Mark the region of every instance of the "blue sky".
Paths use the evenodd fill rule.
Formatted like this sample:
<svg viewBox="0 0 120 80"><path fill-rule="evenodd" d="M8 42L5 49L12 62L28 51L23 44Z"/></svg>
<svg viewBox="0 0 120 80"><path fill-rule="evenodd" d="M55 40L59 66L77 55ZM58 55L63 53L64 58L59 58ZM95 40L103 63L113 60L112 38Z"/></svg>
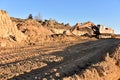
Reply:
<svg viewBox="0 0 120 80"><path fill-rule="evenodd" d="M61 23L63 22L66 23L70 23L70 25L74 25L78 22L83 22L90 21L96 24L102 24L106 26L107 27L112 27L115 31L115 32L120 34L120 0L0 0L0 9L7 10L7 11L11 17L12 16L22 18L27 18L30 13L34 16L38 15L40 12L40 16L41 14L43 20L45 19L49 19L51 18L56 20Z"/></svg>

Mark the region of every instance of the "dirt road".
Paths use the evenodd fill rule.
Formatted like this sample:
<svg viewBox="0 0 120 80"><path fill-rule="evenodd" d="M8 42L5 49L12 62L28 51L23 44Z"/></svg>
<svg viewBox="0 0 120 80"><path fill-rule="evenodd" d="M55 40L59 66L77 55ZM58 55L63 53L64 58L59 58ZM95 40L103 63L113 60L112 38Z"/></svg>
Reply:
<svg viewBox="0 0 120 80"><path fill-rule="evenodd" d="M66 76L68 76L81 71L83 69L84 69L93 63L96 63L102 60L102 56L107 52L120 43L120 40L118 39L100 39L102 40L90 41L84 41L84 43L78 42L60 43L48 43L45 45L44 46L40 45L28 46L24 47L10 48L1 48L0 55L0 80L40 80L59 80Z"/></svg>

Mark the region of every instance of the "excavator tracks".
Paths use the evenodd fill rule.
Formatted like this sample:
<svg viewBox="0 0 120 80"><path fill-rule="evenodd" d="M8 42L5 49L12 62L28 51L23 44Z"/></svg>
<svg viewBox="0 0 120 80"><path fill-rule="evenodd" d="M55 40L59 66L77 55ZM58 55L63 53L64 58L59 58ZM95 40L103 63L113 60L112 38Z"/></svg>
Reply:
<svg viewBox="0 0 120 80"><path fill-rule="evenodd" d="M48 44L45 46L38 45L22 47L10 48L1 48L0 57L0 80L57 80L55 79L59 80L66 76L68 76L80 71L91 64L95 62L97 62L101 60L103 55L114 47L120 44L120 40L118 39L100 39L102 40L90 41L85 41L82 43L81 41L79 42L63 43L54 43Z"/></svg>

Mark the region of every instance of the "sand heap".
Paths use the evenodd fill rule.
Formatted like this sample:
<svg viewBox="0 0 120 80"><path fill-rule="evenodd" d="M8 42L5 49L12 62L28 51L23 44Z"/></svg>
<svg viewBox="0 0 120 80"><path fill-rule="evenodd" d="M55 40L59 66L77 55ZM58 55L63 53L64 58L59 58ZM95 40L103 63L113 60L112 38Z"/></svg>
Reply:
<svg viewBox="0 0 120 80"><path fill-rule="evenodd" d="M69 24L59 23L57 21L53 20L46 20L41 24L51 30L54 34L63 34L64 32L65 31L71 28Z"/></svg>
<svg viewBox="0 0 120 80"><path fill-rule="evenodd" d="M52 34L53 34L50 30L45 27L42 26L41 23L40 23L37 21L33 19L27 19L29 20L25 20L25 21L18 24L17 23L18 30L19 30L23 33L28 36L27 39L31 44L31 42L34 43L39 42L39 41L47 39L46 38L46 37Z"/></svg>
<svg viewBox="0 0 120 80"><path fill-rule="evenodd" d="M108 54L103 57L104 60L103 61L96 64L91 65L91 66L79 73L73 75L69 77L64 78L63 80L120 80L120 45L118 45L118 47L113 50L111 54Z"/></svg>
<svg viewBox="0 0 120 80"><path fill-rule="evenodd" d="M0 38L5 39L7 39L11 41L16 41L21 42L21 41L26 39L26 36L18 30L15 24L15 23L12 22L7 12L2 10L0 10Z"/></svg>

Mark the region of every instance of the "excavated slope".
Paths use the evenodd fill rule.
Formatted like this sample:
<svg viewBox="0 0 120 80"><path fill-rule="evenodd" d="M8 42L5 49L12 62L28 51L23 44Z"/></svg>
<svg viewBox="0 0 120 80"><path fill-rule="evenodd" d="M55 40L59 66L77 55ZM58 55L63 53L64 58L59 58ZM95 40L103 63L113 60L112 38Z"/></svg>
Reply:
<svg viewBox="0 0 120 80"><path fill-rule="evenodd" d="M26 39L26 36L18 30L16 26L11 20L7 12L2 10L0 10L0 38L3 38L8 39L12 41L13 40L14 41L18 41L19 42Z"/></svg>
<svg viewBox="0 0 120 80"><path fill-rule="evenodd" d="M42 26L41 23L40 23L37 21L33 19L27 19L27 20L17 23L18 30L19 30L24 34L28 36L27 39L29 44L30 43L36 43L37 41L37 43L42 41L46 41L47 36L51 36L49 35L53 34L50 30L45 27Z"/></svg>
<svg viewBox="0 0 120 80"><path fill-rule="evenodd" d="M75 74L71 76L65 78L62 80L120 80L120 45L117 45L119 46L110 52L112 53L106 53L108 54L104 57L104 61L100 62L96 64L94 64L88 68L77 74Z"/></svg>

